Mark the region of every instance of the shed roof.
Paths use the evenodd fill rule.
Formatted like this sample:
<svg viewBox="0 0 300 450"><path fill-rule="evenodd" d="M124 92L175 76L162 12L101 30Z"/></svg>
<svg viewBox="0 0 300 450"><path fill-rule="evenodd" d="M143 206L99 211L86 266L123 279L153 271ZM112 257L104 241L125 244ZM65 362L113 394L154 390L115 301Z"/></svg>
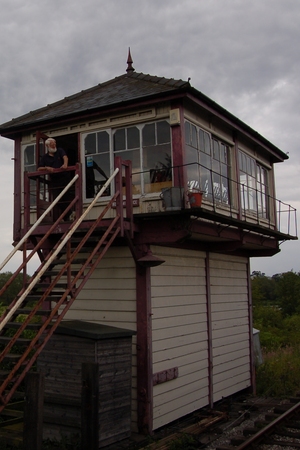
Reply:
<svg viewBox="0 0 300 450"><path fill-rule="evenodd" d="M61 100L25 114L0 125L0 134L6 137L14 139L16 135L24 130L37 130L50 124L93 115L104 110L119 108L134 104L144 103L148 101L160 101L186 97L197 102L230 123L237 129L247 134L261 144L272 153L276 160L282 161L289 158L286 154L250 127L201 92L191 86L190 82L135 72L133 68L126 73L110 80L65 98Z"/></svg>

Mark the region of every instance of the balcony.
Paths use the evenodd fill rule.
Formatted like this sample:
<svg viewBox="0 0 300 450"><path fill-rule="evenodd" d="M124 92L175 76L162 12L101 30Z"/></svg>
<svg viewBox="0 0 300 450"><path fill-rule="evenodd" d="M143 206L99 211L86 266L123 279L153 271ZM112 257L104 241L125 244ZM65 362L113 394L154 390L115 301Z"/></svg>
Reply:
<svg viewBox="0 0 300 450"><path fill-rule="evenodd" d="M128 174L123 179L123 198L126 205L125 186L132 182L131 191L136 202L132 205L140 205L140 209L134 208L134 215L142 217L159 214L163 215L170 214L171 210L163 206L162 193L175 188L178 196L178 189L180 193L179 205L172 214L187 215L243 229L273 237L281 241L297 239L297 222L296 209L290 205L270 195L266 189L261 190L221 175L198 164L194 163L181 166L169 167L167 173L165 168L146 171L142 172L135 171L134 175ZM37 172L25 173L24 215L26 227L42 214L51 201L52 195L48 180L48 175ZM77 179L70 191L71 196L66 196L64 200L66 213L75 210L77 218L81 215L85 205L82 198L82 187L83 179L80 165L67 168L72 175L77 174ZM200 207L193 207L189 200L189 191L202 192L202 203ZM146 212L141 208L144 201L150 201L159 205L155 211ZM107 193L113 193L116 188L112 185L104 194L99 203L99 207L111 198ZM197 177L190 175L197 173L205 174L205 176ZM45 221L53 224L53 219L49 216ZM99 182L95 181L97 191Z"/></svg>

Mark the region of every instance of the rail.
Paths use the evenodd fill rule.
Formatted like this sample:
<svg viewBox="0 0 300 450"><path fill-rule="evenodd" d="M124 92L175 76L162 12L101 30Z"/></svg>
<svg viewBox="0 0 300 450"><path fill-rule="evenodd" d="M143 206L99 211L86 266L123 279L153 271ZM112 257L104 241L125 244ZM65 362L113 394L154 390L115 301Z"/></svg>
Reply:
<svg viewBox="0 0 300 450"><path fill-rule="evenodd" d="M225 173L222 174L196 162L192 162L187 164L169 167L169 171L174 174L170 179L176 180L177 187L181 187L186 195L191 189L203 192L203 209L207 209L219 214L253 224L285 234L290 237L297 237L297 212L295 208L271 195L268 186L253 181L253 185L232 179ZM154 169L157 175L161 170L161 176L157 176L160 180L164 180L165 168ZM150 178L151 170L141 172L142 177L146 178Z"/></svg>
<svg viewBox="0 0 300 450"><path fill-rule="evenodd" d="M62 241L47 261L36 274L28 286L22 293L20 297L11 309L1 318L0 327L0 331L4 328L17 309L19 309L21 305L29 293L32 289L37 283L41 277L46 271L61 250L66 244L70 238L78 228L82 222L89 213L95 204L106 189L119 172L119 168L116 168L112 175L109 178L95 197L88 207L79 218L71 225L70 229ZM0 292L0 297L8 287L7 283L3 287ZM16 272L18 275L24 266L24 261ZM33 252L36 253L37 249L36 247L29 256L33 256ZM42 239L38 245L41 246Z"/></svg>
<svg viewBox="0 0 300 450"><path fill-rule="evenodd" d="M53 209L56 205L61 199L64 195L75 182L78 178L78 174L76 174L63 190L58 196L49 206L45 211L36 221L33 225L27 232L5 259L3 261L0 265L0 271L1 271L14 255L23 245L27 240L33 233L34 231L40 224L44 219Z"/></svg>

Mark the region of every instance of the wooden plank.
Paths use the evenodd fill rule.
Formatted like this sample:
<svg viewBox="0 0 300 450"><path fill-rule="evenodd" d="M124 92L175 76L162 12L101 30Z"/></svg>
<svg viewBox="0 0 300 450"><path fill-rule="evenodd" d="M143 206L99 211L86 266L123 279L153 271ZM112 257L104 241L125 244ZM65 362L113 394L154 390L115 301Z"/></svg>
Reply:
<svg viewBox="0 0 300 450"><path fill-rule="evenodd" d="M30 372L26 375L25 388L24 422L23 440L24 448L32 450L41 450L42 446L43 414L44 390L44 375L39 372Z"/></svg>
<svg viewBox="0 0 300 450"><path fill-rule="evenodd" d="M162 329L157 329L153 331L153 343L161 340L175 338L183 336L188 336L195 333L195 331L193 327L188 327L184 325L180 326L167 328L166 329L160 328ZM199 331L197 332L198 338L199 341L203 341L208 338L207 337L207 332L206 327L199 327Z"/></svg>
<svg viewBox="0 0 300 450"><path fill-rule="evenodd" d="M99 398L99 386L98 382L99 374L98 375L99 368L97 363L84 363L82 366L82 396L81 413L82 411L81 420L81 446L82 450L90 449L91 450L99 450L99 414L98 410Z"/></svg>

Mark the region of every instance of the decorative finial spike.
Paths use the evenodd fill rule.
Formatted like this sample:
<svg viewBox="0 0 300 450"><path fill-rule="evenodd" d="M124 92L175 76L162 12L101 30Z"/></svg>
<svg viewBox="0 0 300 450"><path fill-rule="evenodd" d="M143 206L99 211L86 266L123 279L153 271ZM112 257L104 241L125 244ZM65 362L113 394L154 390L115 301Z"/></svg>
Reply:
<svg viewBox="0 0 300 450"><path fill-rule="evenodd" d="M127 66L128 64L126 71L127 73L131 73L135 71L135 70L132 66L133 63L130 50L130 46L128 52Z"/></svg>

